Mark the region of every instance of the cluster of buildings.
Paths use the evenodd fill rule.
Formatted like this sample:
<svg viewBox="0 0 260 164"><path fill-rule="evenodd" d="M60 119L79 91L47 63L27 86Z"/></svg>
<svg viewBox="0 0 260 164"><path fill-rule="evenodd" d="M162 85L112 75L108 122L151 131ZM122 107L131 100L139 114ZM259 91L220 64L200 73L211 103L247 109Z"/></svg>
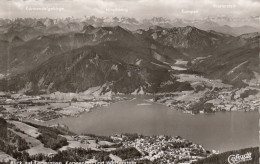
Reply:
<svg viewBox="0 0 260 164"><path fill-rule="evenodd" d="M218 96L215 98L211 100L207 101L207 103L212 103L213 105L213 110L216 111L258 111L260 107L260 91L258 94L252 95L247 95L249 96L244 98L240 95L246 91L246 89L234 90L230 89L226 89L218 92Z"/></svg>
<svg viewBox="0 0 260 164"><path fill-rule="evenodd" d="M152 100L156 102L162 103L173 109L181 110L185 113L195 114L202 113L212 113L222 111L258 111L260 107L260 91L255 90L256 94L250 94L246 97L240 96L249 91L251 88L234 89L230 88L224 88L217 90L208 90L203 92L199 92L202 94L193 93L189 93L175 94L175 96L170 96L160 95L159 98ZM185 97L180 100L179 97Z"/></svg>
<svg viewBox="0 0 260 164"><path fill-rule="evenodd" d="M128 137L122 136L117 136L117 140L122 140L123 146L124 147L133 147L137 149L143 155L142 160L146 159L147 160L154 162L165 163L174 163L178 162L179 163L184 162L191 163L192 161L196 161L199 159L204 158L212 153L210 152L205 150L201 145L195 144L187 140L177 136L177 137L166 136L160 135L162 136L138 136L138 138L134 139L128 139Z"/></svg>

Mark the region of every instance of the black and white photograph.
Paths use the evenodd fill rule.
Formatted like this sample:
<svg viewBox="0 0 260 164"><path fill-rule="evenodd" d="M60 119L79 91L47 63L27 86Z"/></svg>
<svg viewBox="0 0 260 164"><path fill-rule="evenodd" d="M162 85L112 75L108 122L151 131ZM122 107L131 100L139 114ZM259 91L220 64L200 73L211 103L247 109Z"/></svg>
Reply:
<svg viewBox="0 0 260 164"><path fill-rule="evenodd" d="M260 144L260 119L259 115L260 101L260 0L57 0L0 0L0 164L259 164Z"/></svg>

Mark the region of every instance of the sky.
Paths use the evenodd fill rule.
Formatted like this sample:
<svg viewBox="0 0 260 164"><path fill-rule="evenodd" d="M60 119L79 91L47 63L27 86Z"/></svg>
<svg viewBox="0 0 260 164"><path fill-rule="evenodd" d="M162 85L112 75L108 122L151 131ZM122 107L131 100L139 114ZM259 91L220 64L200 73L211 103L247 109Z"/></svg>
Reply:
<svg viewBox="0 0 260 164"><path fill-rule="evenodd" d="M22 17L20 18L33 17L37 18L46 17L54 18L69 17L82 17L86 16L109 17L117 16L118 17L132 17L137 19L141 19L155 17L165 17L170 19L177 18L190 19L194 18L195 19L204 18L210 16L222 16L237 17L260 16L260 0L0 0L0 18L15 18Z"/></svg>

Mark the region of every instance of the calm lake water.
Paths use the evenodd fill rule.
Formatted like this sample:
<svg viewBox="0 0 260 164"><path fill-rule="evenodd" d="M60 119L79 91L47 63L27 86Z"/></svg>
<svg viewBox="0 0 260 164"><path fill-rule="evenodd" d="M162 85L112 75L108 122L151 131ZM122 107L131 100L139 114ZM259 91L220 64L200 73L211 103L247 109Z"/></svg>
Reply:
<svg viewBox="0 0 260 164"><path fill-rule="evenodd" d="M255 146L259 146L259 127L258 129L259 115L257 112L228 112L205 115L203 114L196 115L186 114L176 110L171 109L163 105L155 103L143 104L148 96L136 96L136 100L115 103L109 106L100 107L89 113L83 113L80 117L62 118L54 121L48 122L48 124L59 123L66 124L70 129L72 131L79 134L86 133L90 133L100 135L110 135L120 133L137 133L147 135L162 135L160 134L176 136L178 135L197 143L203 145L206 149L224 151L237 149Z"/></svg>

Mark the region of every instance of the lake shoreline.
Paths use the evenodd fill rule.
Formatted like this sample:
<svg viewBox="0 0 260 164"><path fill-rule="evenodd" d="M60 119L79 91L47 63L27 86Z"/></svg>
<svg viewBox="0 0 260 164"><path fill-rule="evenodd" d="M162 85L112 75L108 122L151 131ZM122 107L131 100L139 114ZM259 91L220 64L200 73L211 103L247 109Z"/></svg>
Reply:
<svg viewBox="0 0 260 164"><path fill-rule="evenodd" d="M45 125L60 124L65 124L74 132L78 134L88 133L107 136L124 133L136 133L144 135L167 135L174 136L179 135L204 146L209 150L218 150L221 152L235 149L243 148L247 145L254 146L258 144L258 134L255 134L254 129L258 128L258 116L253 112L241 112L237 111L229 112L218 112L214 114L200 114L196 115L186 114L179 110L174 110L164 105L153 102L152 105L139 105L137 104L147 103L146 101L149 97L141 95L130 101L123 101L114 103L108 106L98 107L89 113L84 113L76 118L63 118L45 123ZM249 137L253 138L252 141L245 140ZM242 134L236 135L242 131ZM244 138L240 138L241 135Z"/></svg>

